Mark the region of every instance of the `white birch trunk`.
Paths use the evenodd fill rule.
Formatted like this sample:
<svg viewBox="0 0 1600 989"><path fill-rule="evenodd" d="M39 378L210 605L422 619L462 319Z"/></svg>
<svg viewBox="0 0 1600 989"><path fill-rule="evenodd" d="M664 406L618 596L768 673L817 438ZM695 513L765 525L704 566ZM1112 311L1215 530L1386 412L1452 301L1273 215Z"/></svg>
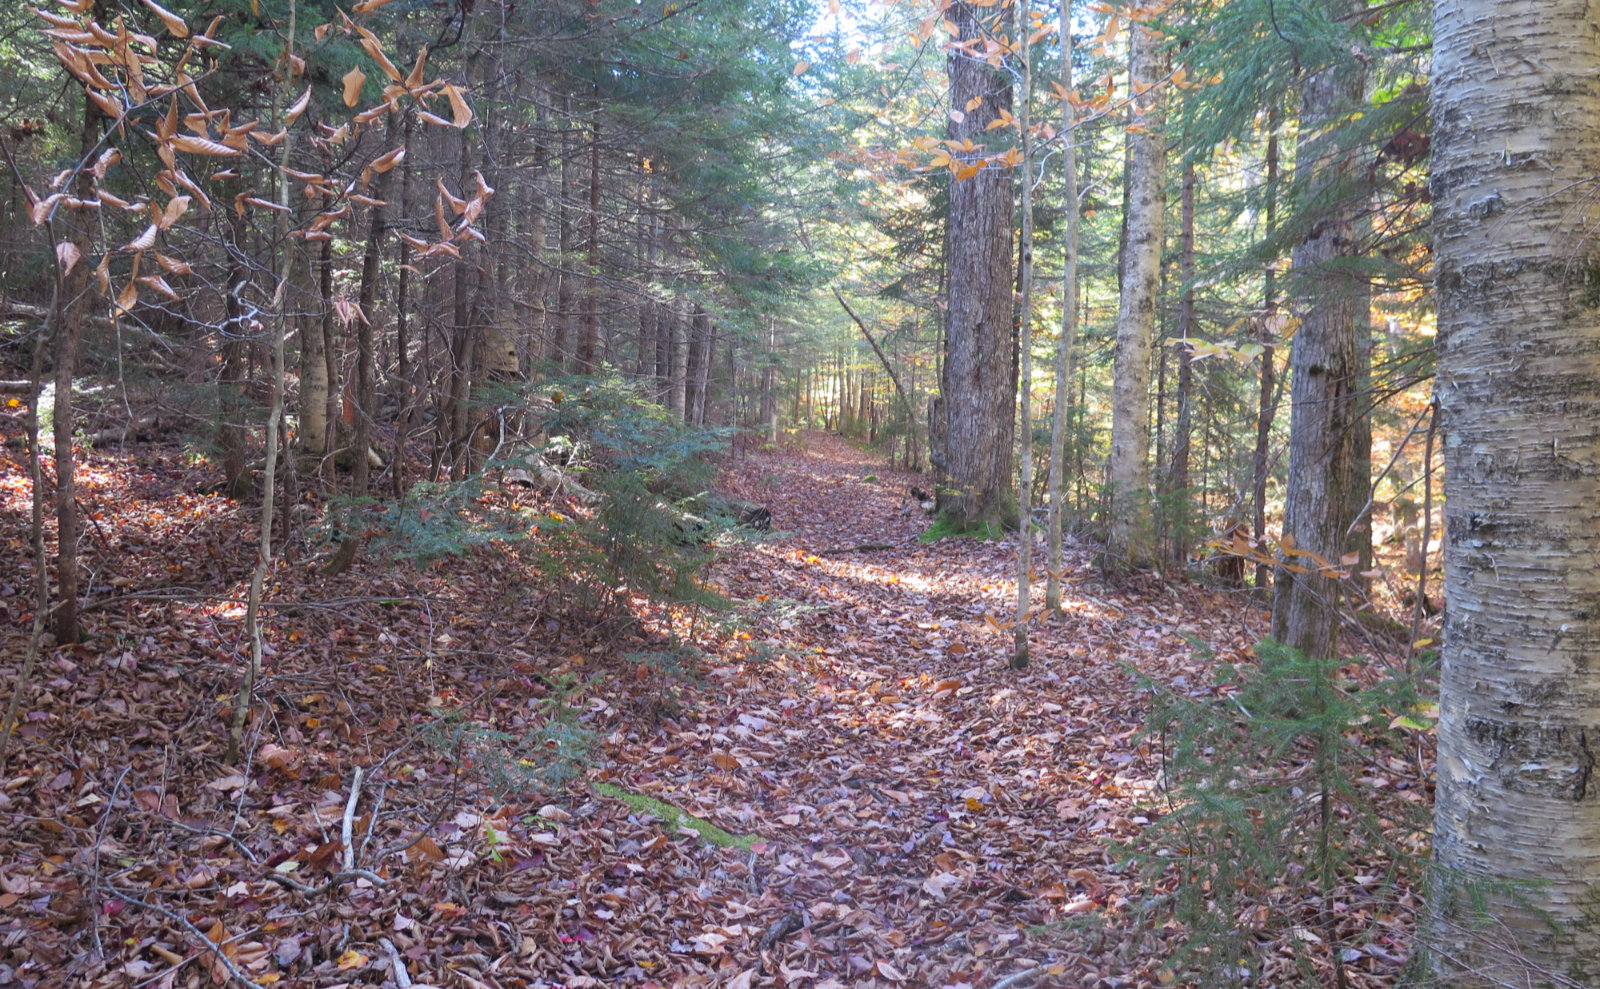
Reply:
<svg viewBox="0 0 1600 989"><path fill-rule="evenodd" d="M1600 746L1600 310L1600 197L1600 32L1589 0L1546 0L1535 8L1517 0L1437 0L1433 91L1436 285L1439 320L1439 399L1445 438L1447 624L1444 641L1434 854L1444 883L1433 895L1432 959L1448 985L1594 986L1600 978L1600 779L1594 774ZM1476 928L1469 894L1472 883L1484 883L1491 923Z"/></svg>
<svg viewBox="0 0 1600 989"><path fill-rule="evenodd" d="M1141 567L1155 562L1149 486L1149 382L1164 226L1166 154L1160 92L1156 87L1163 74L1162 37L1145 25L1135 23L1131 28L1131 83L1134 91L1148 90L1135 101L1136 117L1126 137L1132 160L1129 178L1127 236L1114 368L1112 445L1109 468L1110 502L1105 568L1114 572Z"/></svg>

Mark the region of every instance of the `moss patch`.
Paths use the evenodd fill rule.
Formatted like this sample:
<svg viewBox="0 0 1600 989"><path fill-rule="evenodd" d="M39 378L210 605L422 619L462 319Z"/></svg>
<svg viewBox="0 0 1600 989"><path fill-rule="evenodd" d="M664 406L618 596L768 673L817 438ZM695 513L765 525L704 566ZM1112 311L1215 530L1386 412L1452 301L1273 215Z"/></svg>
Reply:
<svg viewBox="0 0 1600 989"><path fill-rule="evenodd" d="M635 813L652 815L678 828L686 828L695 832L705 841L713 846L749 850L760 839L754 835L734 835L707 821L692 815L668 803L653 797L635 793L610 783L594 782L593 787L596 792L627 804Z"/></svg>
<svg viewBox="0 0 1600 989"><path fill-rule="evenodd" d="M947 538L969 538L981 541L995 541L1005 538L1005 527L997 521L987 521L971 526L965 526L948 516L940 516L918 537L921 543L931 543Z"/></svg>

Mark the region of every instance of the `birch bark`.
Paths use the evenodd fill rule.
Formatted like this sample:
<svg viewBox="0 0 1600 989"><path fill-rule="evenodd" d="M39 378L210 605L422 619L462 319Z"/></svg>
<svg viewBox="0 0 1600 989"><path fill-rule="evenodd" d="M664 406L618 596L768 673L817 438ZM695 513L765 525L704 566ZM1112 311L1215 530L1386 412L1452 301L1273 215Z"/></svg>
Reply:
<svg viewBox="0 0 1600 989"><path fill-rule="evenodd" d="M1149 487L1149 381L1164 228L1166 153L1159 82L1165 71L1160 35L1143 23L1131 27L1131 86L1144 94L1135 100L1135 120L1126 137L1131 157L1122 290L1119 306L1114 367L1112 445L1109 468L1110 506L1104 567L1114 573L1155 563Z"/></svg>
<svg viewBox="0 0 1600 989"><path fill-rule="evenodd" d="M1435 0L1433 178L1439 373L1436 389L1445 437L1447 619L1441 688L1435 854L1446 884L1432 896L1432 959L1442 981L1454 986L1595 984L1600 968L1596 907L1600 886L1600 781L1594 774L1600 739L1600 359L1600 200L1593 195L1600 166L1600 33L1588 0L1545 0L1535 13L1517 0ZM1468 885L1483 882L1493 924L1475 926Z"/></svg>

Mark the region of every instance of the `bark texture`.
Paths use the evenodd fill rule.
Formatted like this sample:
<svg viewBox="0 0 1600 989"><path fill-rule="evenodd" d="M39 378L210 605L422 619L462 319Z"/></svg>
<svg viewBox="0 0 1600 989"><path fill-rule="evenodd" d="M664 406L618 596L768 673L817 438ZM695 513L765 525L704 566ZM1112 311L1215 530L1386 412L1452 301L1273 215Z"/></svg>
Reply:
<svg viewBox="0 0 1600 989"><path fill-rule="evenodd" d="M1366 480L1357 477L1359 425L1366 412L1358 396L1363 377L1359 359L1357 323L1368 319L1366 283L1341 262L1357 253L1356 222L1364 200L1354 186L1356 147L1346 145L1335 130L1343 118L1360 104L1364 91L1364 71L1353 59L1317 69L1303 85L1294 179L1301 202L1317 213L1306 237L1292 252L1291 272L1294 306L1301 323L1290 350L1291 393L1289 468L1283 535L1286 555L1276 574L1273 613L1273 638L1313 657L1331 657L1337 647L1340 585L1330 571L1338 566L1348 543L1357 487L1365 494ZM1326 0L1329 19L1350 20L1366 7L1365 0Z"/></svg>
<svg viewBox="0 0 1600 989"><path fill-rule="evenodd" d="M1110 502L1105 568L1114 572L1156 563L1150 514L1149 433L1149 383L1164 230L1166 153L1159 88L1153 88L1165 72L1161 36L1143 24L1131 25L1131 77L1134 90L1146 92L1135 101L1135 126L1126 133L1130 159L1123 273L1114 367L1112 445L1109 468Z"/></svg>
<svg viewBox="0 0 1600 989"><path fill-rule="evenodd" d="M1016 393L1013 332L1013 173L998 165L951 181L948 249L946 357L941 385L946 417L944 457L948 480L938 488L939 511L962 528L1010 522L1015 513L1010 493ZM946 15L959 30L947 62L952 112L948 135L955 141L971 140L981 148L973 152L955 152L959 161L972 166L987 156L985 127L1013 102L1010 77L961 44L983 38L981 18L995 11L1007 17L1010 11L954 2ZM966 107L975 99L981 102L969 111Z"/></svg>
<svg viewBox="0 0 1600 989"><path fill-rule="evenodd" d="M1596 905L1600 887L1600 663L1600 265L1600 202L1593 193L1600 162L1600 30L1587 0L1546 0L1535 15L1516 0L1436 0L1433 148L1440 404L1445 440L1447 626L1445 630L1434 851L1445 885L1433 895L1432 957L1440 979L1453 986L1595 984L1600 971ZM1471 929L1470 884L1484 882L1493 923Z"/></svg>
<svg viewBox="0 0 1600 989"><path fill-rule="evenodd" d="M1076 110L1071 100L1062 100L1060 134L1063 142L1062 159L1062 203L1067 219L1064 249L1062 322L1055 356L1053 401L1048 488L1049 507L1048 511L1046 608L1052 612L1060 610L1063 569L1062 531L1065 490L1065 442L1072 377L1075 318L1078 305L1077 269L1080 214L1078 199L1076 143L1078 139ZM1070 0L1059 0L1059 16L1061 47L1061 86L1068 93L1073 89L1073 48Z"/></svg>

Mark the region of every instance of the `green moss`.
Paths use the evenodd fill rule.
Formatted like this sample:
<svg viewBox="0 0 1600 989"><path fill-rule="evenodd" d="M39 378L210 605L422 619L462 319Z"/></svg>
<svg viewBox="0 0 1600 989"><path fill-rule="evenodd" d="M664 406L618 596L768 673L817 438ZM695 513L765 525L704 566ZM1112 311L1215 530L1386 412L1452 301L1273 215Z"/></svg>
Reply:
<svg viewBox="0 0 1600 989"><path fill-rule="evenodd" d="M930 543L947 538L969 538L981 541L995 541L1005 538L1005 528L999 521L989 520L968 526L947 515L942 515L919 536L919 542Z"/></svg>
<svg viewBox="0 0 1600 989"><path fill-rule="evenodd" d="M760 839L754 835L734 835L707 821L689 814L670 804L653 797L635 793L610 783L594 782L593 787L596 792L624 803L637 813L652 815L677 828L687 828L697 833L704 841L716 847L750 849Z"/></svg>

